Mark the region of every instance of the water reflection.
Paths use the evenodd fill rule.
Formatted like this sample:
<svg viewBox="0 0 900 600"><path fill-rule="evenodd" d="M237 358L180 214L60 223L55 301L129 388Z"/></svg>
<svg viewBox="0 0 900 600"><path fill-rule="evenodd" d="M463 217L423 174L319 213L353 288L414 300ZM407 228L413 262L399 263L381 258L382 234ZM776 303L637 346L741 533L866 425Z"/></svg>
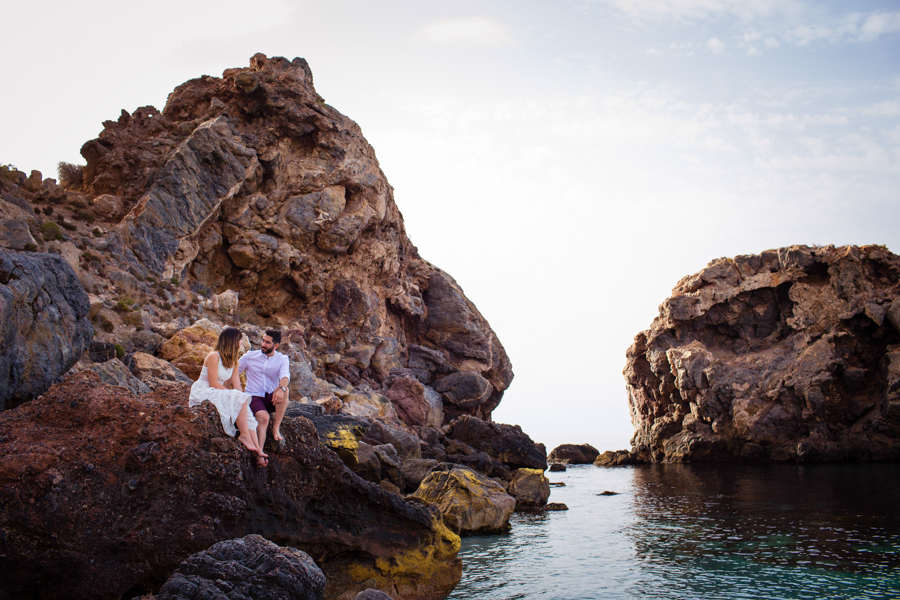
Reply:
<svg viewBox="0 0 900 600"><path fill-rule="evenodd" d="M655 465L633 468L603 469L587 466L552 474L551 480L566 482L566 487L554 488L551 500L568 504L570 511L537 515L514 515L511 534L464 538L461 553L464 563L463 581L450 598L555 600L635 598L750 598L754 600L800 598L900 598L900 465L762 466ZM621 493L615 496L596 496L607 489Z"/></svg>

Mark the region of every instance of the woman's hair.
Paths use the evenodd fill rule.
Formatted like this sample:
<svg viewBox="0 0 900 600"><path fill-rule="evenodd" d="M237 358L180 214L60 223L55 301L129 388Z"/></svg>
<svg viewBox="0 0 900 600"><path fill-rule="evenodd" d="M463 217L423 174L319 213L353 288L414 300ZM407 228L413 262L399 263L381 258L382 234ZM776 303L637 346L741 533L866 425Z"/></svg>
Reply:
<svg viewBox="0 0 900 600"><path fill-rule="evenodd" d="M226 328L219 336L214 350L219 353L222 363L225 368L233 368L237 362L242 335L241 331L235 328Z"/></svg>

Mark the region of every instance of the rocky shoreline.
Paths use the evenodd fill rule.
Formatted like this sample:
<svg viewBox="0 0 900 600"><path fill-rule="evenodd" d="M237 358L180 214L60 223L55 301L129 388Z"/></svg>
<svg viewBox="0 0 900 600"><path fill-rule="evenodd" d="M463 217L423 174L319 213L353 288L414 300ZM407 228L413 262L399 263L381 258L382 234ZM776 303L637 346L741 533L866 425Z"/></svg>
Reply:
<svg viewBox="0 0 900 600"><path fill-rule="evenodd" d="M513 510L540 510L547 504L546 452L519 428L490 420L513 376L510 360L489 324L450 276L421 258L408 238L390 186L357 125L321 100L306 62L257 55L243 68L187 82L171 93L163 111L148 106L106 122L100 136L83 146L84 166L60 164L60 181L0 166L0 302L3 348L0 371L0 533L0 598L59 598L186 597L182 584L205 590L201 575L214 556L241 556L319 581L300 552L318 568L325 584L307 586L308 597L443 599L460 580L459 535L508 530ZM282 350L291 359L290 406L282 428L287 444L258 469L238 442L224 435L213 407L187 408L188 388L225 325L243 329L243 350L257 347L266 328L284 331Z"/></svg>

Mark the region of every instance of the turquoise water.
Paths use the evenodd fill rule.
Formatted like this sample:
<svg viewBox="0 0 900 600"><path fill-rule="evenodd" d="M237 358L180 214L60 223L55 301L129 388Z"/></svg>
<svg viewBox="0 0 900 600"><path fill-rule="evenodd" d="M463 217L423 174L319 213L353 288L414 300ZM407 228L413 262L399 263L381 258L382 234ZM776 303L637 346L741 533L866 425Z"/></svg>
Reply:
<svg viewBox="0 0 900 600"><path fill-rule="evenodd" d="M796 466L724 466L671 464L606 469L589 466L570 467L565 473L547 473L551 481L567 485L553 488L550 501L566 503L571 510L538 515L514 514L510 534L463 538L461 553L464 567L463 578L450 599L606 600L611 599L873 599L900 598L900 464L867 464ZM597 496L608 489L618 495Z"/></svg>

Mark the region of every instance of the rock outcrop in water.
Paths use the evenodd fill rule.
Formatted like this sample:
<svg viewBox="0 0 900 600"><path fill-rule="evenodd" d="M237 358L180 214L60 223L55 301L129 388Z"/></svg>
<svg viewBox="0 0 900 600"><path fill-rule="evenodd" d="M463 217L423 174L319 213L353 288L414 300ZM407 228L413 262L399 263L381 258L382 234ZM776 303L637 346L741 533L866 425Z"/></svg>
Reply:
<svg viewBox="0 0 900 600"><path fill-rule="evenodd" d="M888 460L900 458L900 258L880 246L817 247L793 246L756 255L716 260L698 274L682 279L665 302L650 329L639 334L628 351L625 375L635 432L631 457L644 460L689 461L715 460L794 461Z"/></svg>
<svg viewBox="0 0 900 600"><path fill-rule="evenodd" d="M444 598L460 579L459 538L446 528L437 509L409 502L355 476L319 439L313 424L303 417L286 419L281 429L290 444L261 470L240 443L223 435L218 415L211 405L188 409L186 384L167 385L137 398L123 388L103 385L95 374L86 370L51 388L44 396L1 414L0 425L0 582L0 598L112 598L157 589L186 558L217 543L255 533L281 545L299 549L311 555L327 577L326 598L347 599L369 587L378 587L396 598Z"/></svg>

